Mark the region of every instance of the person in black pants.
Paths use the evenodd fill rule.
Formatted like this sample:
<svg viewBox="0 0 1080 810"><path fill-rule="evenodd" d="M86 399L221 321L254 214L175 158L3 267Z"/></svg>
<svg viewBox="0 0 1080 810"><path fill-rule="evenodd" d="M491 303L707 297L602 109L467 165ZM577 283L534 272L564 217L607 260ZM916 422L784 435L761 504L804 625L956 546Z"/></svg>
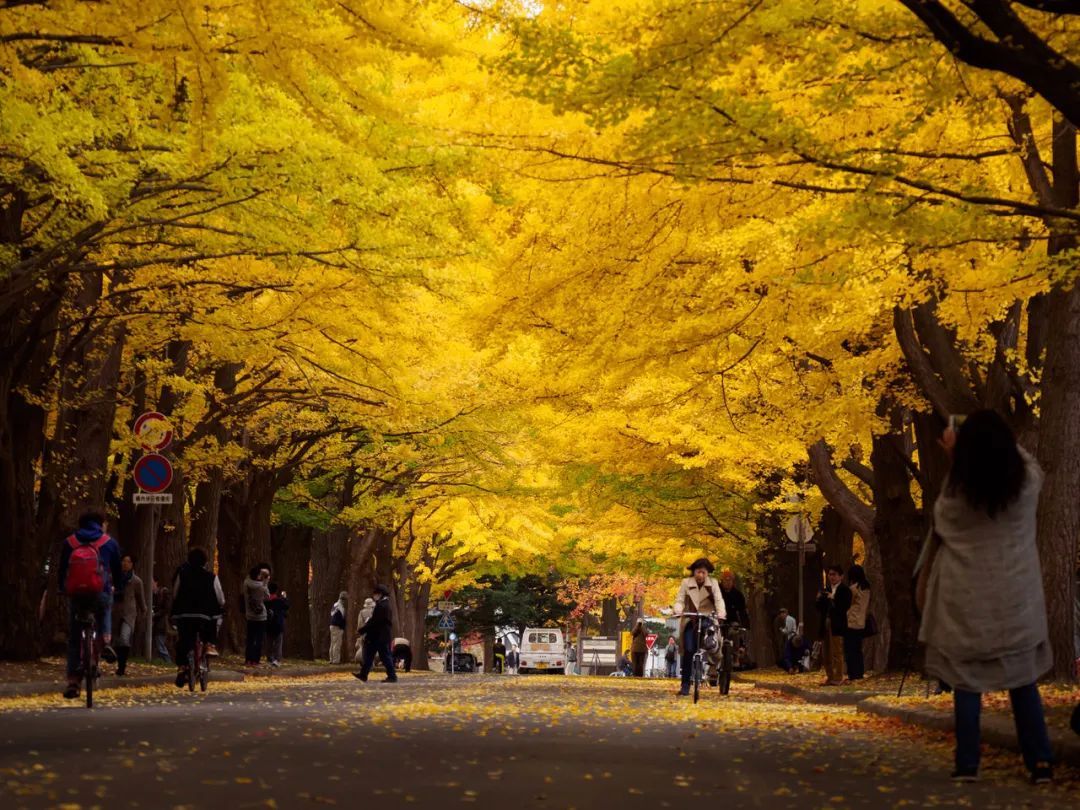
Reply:
<svg viewBox="0 0 1080 810"><path fill-rule="evenodd" d="M389 598L389 589L384 585L380 584L375 587L375 606L371 617L359 631L363 638L361 665L360 671L353 674L360 680L366 682L377 654L388 672L386 682L396 682L398 679L395 672L391 643L392 639L392 617Z"/></svg>

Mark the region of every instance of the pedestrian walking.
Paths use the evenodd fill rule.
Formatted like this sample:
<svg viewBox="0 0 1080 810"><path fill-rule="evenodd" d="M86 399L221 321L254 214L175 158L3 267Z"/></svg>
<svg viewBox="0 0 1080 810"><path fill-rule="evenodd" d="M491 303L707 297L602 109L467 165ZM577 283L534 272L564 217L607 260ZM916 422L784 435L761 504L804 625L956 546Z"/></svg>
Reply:
<svg viewBox="0 0 1080 810"><path fill-rule="evenodd" d="M249 667L257 666L260 662L265 638L268 615L266 601L269 597L268 583L271 573L271 567L265 563L260 563L251 569L243 584L246 626L245 664Z"/></svg>
<svg viewBox="0 0 1080 810"><path fill-rule="evenodd" d="M674 678L677 676L678 649L674 636L668 638L668 642L665 652L666 678Z"/></svg>
<svg viewBox="0 0 1080 810"><path fill-rule="evenodd" d="M1008 689L1023 759L1034 783L1051 782L1053 758L1037 681L1053 664L1039 555L1036 543L1036 513L1044 474L1033 457L1017 444L1007 423L994 411L984 410L971 414L956 430L950 425L941 441L951 459L949 474L933 508L933 531L920 558L917 600L924 605L919 638L926 646L925 667L928 673L953 687L956 741L954 781L975 781L979 772L981 693Z"/></svg>
<svg viewBox="0 0 1080 810"><path fill-rule="evenodd" d="M169 588L161 586L158 580L155 576L152 581L152 631L153 655L160 658L166 663L173 663L167 645L168 623L168 618L171 601L171 592Z"/></svg>
<svg viewBox="0 0 1080 810"><path fill-rule="evenodd" d="M833 686L840 685L843 681L844 669L843 654L843 639L847 624L847 614L851 604L851 590L843 582L843 570L839 565L833 565L827 569L827 585L819 592L816 605L821 617L821 633L823 640L823 656L827 677L825 685Z"/></svg>
<svg viewBox="0 0 1080 810"><path fill-rule="evenodd" d="M632 631L631 636L631 655L633 676L639 678L644 677L644 666L648 651L644 621L642 618L638 618Z"/></svg>
<svg viewBox="0 0 1080 810"><path fill-rule="evenodd" d="M329 659L331 663L338 664L342 663L342 649L346 625L348 593L345 591L341 591L338 599L332 607L330 614L330 638Z"/></svg>
<svg viewBox="0 0 1080 810"><path fill-rule="evenodd" d="M787 643L797 632L796 621L786 608L781 608L777 616L774 627L774 642L777 646L777 663L782 666L784 656Z"/></svg>
<svg viewBox="0 0 1080 810"><path fill-rule="evenodd" d="M283 657L283 645L288 611L290 606L285 592L281 591L277 583L270 583L268 587L269 597L266 603L268 614L267 627L267 659L272 667L280 667Z"/></svg>
<svg viewBox="0 0 1080 810"><path fill-rule="evenodd" d="M376 656L380 658L387 672L386 682L394 682L398 680L395 671L391 643L393 621L390 607L389 590L386 586L380 584L375 587L375 603L371 617L360 630L363 640L361 669L353 675L360 680L366 682Z"/></svg>
<svg viewBox="0 0 1080 810"><path fill-rule="evenodd" d="M145 620L147 609L142 580L134 573L134 558L126 553L121 559L121 575L114 585L113 604L113 624L115 631L114 646L117 658L116 676L122 677L126 675L126 668L132 645L136 623L140 619Z"/></svg>
<svg viewBox="0 0 1080 810"><path fill-rule="evenodd" d="M503 639L500 637L495 640L493 647L493 671L499 674L503 674L505 670L506 656L506 647Z"/></svg>
<svg viewBox="0 0 1080 810"><path fill-rule="evenodd" d="M863 679L865 670L863 650L863 644L871 593L870 584L862 566L856 564L850 567L847 575L848 585L852 594L851 605L847 613L847 627L843 637L844 657L849 682Z"/></svg>
<svg viewBox="0 0 1080 810"><path fill-rule="evenodd" d="M508 671L512 674L517 674L520 660L520 654L517 646L513 646L507 654L507 665Z"/></svg>

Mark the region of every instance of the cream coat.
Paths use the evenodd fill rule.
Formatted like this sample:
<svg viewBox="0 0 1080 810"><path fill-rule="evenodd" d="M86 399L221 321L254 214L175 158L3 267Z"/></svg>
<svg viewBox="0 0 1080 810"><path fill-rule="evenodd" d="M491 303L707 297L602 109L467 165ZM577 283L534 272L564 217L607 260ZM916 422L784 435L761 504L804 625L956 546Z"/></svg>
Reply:
<svg viewBox="0 0 1080 810"><path fill-rule="evenodd" d="M726 610L719 584L712 576L707 576L705 582L699 586L693 576L684 579L681 584L673 606L676 614L689 611L714 615L719 619L726 619ZM688 619L680 619L678 641L680 650L680 654L684 654L683 645L683 635Z"/></svg>
<svg viewBox="0 0 1080 810"><path fill-rule="evenodd" d="M852 595L852 603L847 614L847 624L850 629L865 629L867 616L871 595L869 590L864 590L857 585L852 585L850 588Z"/></svg>

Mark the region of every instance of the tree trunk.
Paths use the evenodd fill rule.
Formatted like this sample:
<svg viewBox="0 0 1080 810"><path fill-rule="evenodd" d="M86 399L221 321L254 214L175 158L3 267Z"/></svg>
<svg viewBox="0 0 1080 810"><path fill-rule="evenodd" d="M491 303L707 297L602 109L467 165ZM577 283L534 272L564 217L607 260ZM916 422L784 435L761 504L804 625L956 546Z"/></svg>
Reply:
<svg viewBox="0 0 1080 810"><path fill-rule="evenodd" d="M350 650L354 649L359 612L367 598L374 597L374 554L381 530L376 527L370 527L362 532L356 532L349 543L348 554L347 582L346 589L349 594L349 599L346 638L350 639Z"/></svg>
<svg viewBox="0 0 1080 810"><path fill-rule="evenodd" d="M311 582L311 634L316 658L327 657L329 648L329 620L332 607L342 590L349 533L347 528L336 526L327 531L315 531L312 537L311 550L312 577ZM352 650L343 643L343 655L351 654Z"/></svg>
<svg viewBox="0 0 1080 810"><path fill-rule="evenodd" d="M1038 460L1046 475L1040 497L1037 530L1054 663L1052 673L1057 679L1075 678L1074 606L1076 597L1075 573L1080 533L1080 423L1076 409L1080 399L1080 285L1074 284L1071 289L1055 290L1049 294L1049 319L1053 326L1048 337L1040 409L1040 436Z"/></svg>
<svg viewBox="0 0 1080 810"><path fill-rule="evenodd" d="M274 580L286 595L290 606L285 632L285 653L288 658L314 659L310 619L309 578L313 529L303 526L279 525L271 529L272 566L274 571Z"/></svg>
<svg viewBox="0 0 1080 810"><path fill-rule="evenodd" d="M244 478L227 489L221 503L218 551L219 575L226 598L226 609L222 642L234 650L242 649L246 630L246 621L243 608L242 585L251 567L259 563L270 564L270 520L277 478L274 472L256 467L249 470Z"/></svg>
<svg viewBox="0 0 1080 810"><path fill-rule="evenodd" d="M620 626L620 619L617 600L613 597L607 597L603 599L601 606L601 634L606 637L618 637Z"/></svg>
<svg viewBox="0 0 1080 810"><path fill-rule="evenodd" d="M1054 659L1053 676L1063 679L1074 679L1076 658L1074 605L1077 597L1075 575L1080 547L1080 421L1075 412L1080 399L1080 284L1074 281L1070 286L1052 290L1046 297L1048 328L1041 391L1038 460L1047 477L1040 496L1037 534ZM1077 160L1077 128L1055 114L1053 125L1053 146L1052 163L1055 203L1062 208L1076 209L1080 203L1080 171ZM1074 231L1054 234L1048 253L1057 256L1073 250L1071 262L1075 270L1078 239Z"/></svg>
<svg viewBox="0 0 1080 810"><path fill-rule="evenodd" d="M900 667L907 661L910 648L917 643L918 624L913 603L911 581L920 546L926 532L926 523L911 494L911 481L904 451L899 445L904 441L903 436L896 432L873 437L871 460L874 472L875 531L873 540L880 552L891 637L889 643L889 667Z"/></svg>
<svg viewBox="0 0 1080 810"><path fill-rule="evenodd" d="M409 629L407 634L413 653L413 668L426 671L430 669L427 648L427 634L426 623L430 602L432 583L426 582L417 587L409 606Z"/></svg>

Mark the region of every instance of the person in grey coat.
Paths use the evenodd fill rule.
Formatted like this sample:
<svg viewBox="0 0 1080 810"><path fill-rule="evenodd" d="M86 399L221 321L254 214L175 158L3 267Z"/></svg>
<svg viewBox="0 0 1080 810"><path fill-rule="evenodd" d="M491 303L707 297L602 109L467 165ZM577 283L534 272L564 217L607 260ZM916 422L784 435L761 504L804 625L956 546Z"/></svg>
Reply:
<svg viewBox="0 0 1080 810"><path fill-rule="evenodd" d="M126 667L133 642L136 623L147 616L147 607L143 582L134 571L134 558L126 553L121 560L122 575L114 587L113 626L116 630L114 642L117 658L116 676L126 676Z"/></svg>
<svg viewBox="0 0 1080 810"><path fill-rule="evenodd" d="M249 667L254 667L260 663L268 618L266 601L269 597L268 583L271 575L271 567L265 563L259 563L251 569L243 584L246 625L245 663Z"/></svg>
<svg viewBox="0 0 1080 810"><path fill-rule="evenodd" d="M1009 690L1023 759L1035 784L1052 779L1052 754L1037 679L1053 666L1036 533L1036 515L1043 474L1036 461L1018 444L1004 419L991 410L972 413L956 431L948 429L941 442L951 456L951 470L933 509L934 531L920 560L925 593L919 640L926 644L926 672L953 687L956 734L955 781L977 780L979 767L981 694L988 691Z"/></svg>

